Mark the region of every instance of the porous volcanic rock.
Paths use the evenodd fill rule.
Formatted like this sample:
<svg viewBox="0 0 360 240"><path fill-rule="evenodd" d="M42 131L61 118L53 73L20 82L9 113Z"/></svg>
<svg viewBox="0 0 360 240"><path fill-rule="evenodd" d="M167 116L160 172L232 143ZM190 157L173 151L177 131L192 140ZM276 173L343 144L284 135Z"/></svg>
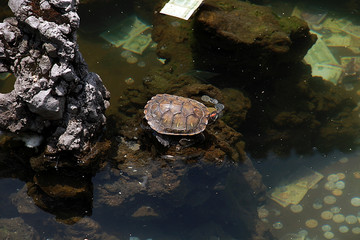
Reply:
<svg viewBox="0 0 360 240"><path fill-rule="evenodd" d="M16 133L28 132L46 134L47 152L53 154L65 151L72 151L82 152L87 150L92 140L96 138L106 120L104 113L109 104L110 95L104 86L100 77L96 74L89 71L76 42L76 31L79 27L80 19L77 13L78 1L60 0L39 1L35 0L10 0L8 4L15 17L6 18L0 25L0 72L12 72L16 78L13 91L6 94L0 94L0 129Z"/></svg>

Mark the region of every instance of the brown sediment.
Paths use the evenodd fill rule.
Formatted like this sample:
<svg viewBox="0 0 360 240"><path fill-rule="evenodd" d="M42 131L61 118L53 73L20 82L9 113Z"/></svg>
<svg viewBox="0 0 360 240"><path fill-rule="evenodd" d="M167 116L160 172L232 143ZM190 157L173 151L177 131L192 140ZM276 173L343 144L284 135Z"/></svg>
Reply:
<svg viewBox="0 0 360 240"><path fill-rule="evenodd" d="M33 13L38 17L42 17L44 20L57 23L57 24L61 24L65 23L69 24L70 23L69 19L63 16L61 12L52 7L50 9L46 9L42 10L40 7L40 0L32 0L30 3Z"/></svg>

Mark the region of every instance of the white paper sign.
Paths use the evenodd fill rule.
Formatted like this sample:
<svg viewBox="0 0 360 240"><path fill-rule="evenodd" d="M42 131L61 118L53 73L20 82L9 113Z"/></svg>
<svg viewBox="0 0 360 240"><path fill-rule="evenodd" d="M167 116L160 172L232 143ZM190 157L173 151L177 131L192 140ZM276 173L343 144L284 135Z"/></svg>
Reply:
<svg viewBox="0 0 360 240"><path fill-rule="evenodd" d="M180 18L186 20L188 20L194 12L201 4L204 0L171 0L161 9L160 13Z"/></svg>

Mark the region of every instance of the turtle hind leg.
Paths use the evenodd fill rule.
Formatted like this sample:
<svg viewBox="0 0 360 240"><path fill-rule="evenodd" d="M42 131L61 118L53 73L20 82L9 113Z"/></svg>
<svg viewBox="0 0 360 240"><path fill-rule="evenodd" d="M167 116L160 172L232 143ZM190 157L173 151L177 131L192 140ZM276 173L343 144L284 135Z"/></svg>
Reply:
<svg viewBox="0 0 360 240"><path fill-rule="evenodd" d="M159 142L165 147L169 147L170 145L170 141L165 137L159 134L155 134L155 136L158 141Z"/></svg>
<svg viewBox="0 0 360 240"><path fill-rule="evenodd" d="M191 146L195 144L195 143L194 139L185 138L181 138L176 146L176 151L179 151L183 149Z"/></svg>
<svg viewBox="0 0 360 240"><path fill-rule="evenodd" d="M176 146L176 151L180 151L180 150L194 145L194 144L203 142L205 139L205 135L202 133L199 134L195 136L190 137L192 138L181 138Z"/></svg>

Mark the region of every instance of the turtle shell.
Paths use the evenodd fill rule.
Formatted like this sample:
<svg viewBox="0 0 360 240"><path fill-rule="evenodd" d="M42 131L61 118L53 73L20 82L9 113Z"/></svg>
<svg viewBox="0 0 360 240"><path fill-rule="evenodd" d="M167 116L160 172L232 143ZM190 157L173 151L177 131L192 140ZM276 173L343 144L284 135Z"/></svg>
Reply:
<svg viewBox="0 0 360 240"><path fill-rule="evenodd" d="M164 94L158 94L152 97L147 103L144 109L145 118L152 129L161 134L172 135L194 135L203 132L208 124L209 112L205 105L195 100L174 95Z"/></svg>

